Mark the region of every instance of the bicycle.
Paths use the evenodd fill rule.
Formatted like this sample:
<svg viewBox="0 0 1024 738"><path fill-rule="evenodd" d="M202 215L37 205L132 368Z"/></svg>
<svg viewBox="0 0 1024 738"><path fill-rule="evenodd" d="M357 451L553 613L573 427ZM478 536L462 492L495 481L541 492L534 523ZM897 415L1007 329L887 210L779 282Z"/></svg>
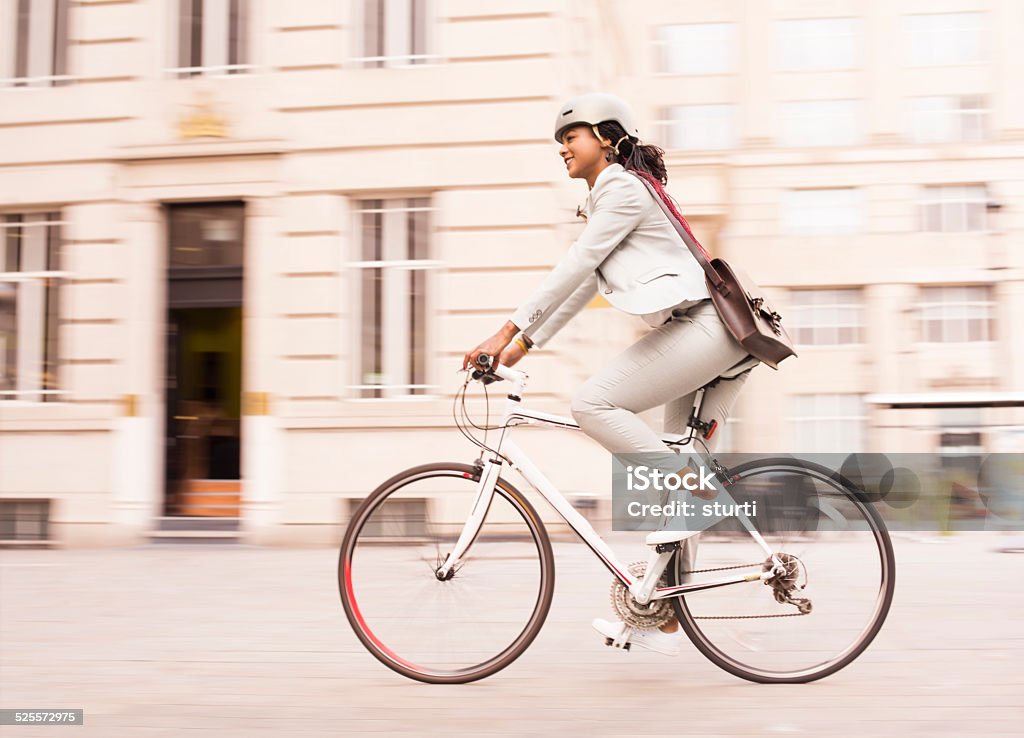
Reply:
<svg viewBox="0 0 1024 738"><path fill-rule="evenodd" d="M883 522L864 493L836 471L791 457L757 459L728 468L712 457L715 477L733 497L765 500L782 489L792 506L793 490L799 491L799 525L789 526L777 515L761 531L750 517L741 513L687 540L652 544L647 560L625 565L585 519L510 437L512 429L525 423L580 430L571 418L527 409L523 404L528 375L507 366L493 368L485 356L483 366L468 375L460 393L464 419L466 390L471 378L485 385L504 379L510 386L501 423L485 430L501 430L494 447L472 436L456 416L457 427L483 450L474 464L446 462L416 466L387 479L352 512L339 557L339 587L345 615L362 644L387 667L414 680L441 684L464 683L487 677L508 666L526 650L540 631L552 603L555 558L546 526L531 503L500 473L506 463L519 472L613 575L612 602L620 618L637 627L656 627L674 616L697 649L719 667L739 677L759 683L804 683L831 675L856 659L877 635L890 609L896 577L892 544ZM697 392L685 435L662 434L667 447L681 447L708 439L718 424L699 415L708 384ZM750 356L714 381L735 377L758 362Z"/></svg>

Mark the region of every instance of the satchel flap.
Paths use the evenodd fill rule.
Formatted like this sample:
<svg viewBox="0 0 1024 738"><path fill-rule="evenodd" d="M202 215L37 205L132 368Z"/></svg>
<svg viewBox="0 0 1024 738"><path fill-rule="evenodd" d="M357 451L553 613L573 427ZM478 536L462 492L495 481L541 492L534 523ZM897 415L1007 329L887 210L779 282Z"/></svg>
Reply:
<svg viewBox="0 0 1024 738"><path fill-rule="evenodd" d="M738 283L748 302L753 306L756 299L760 299L759 305L763 307L768 307L765 294L763 290L743 269L716 258L712 261L712 265L721 273L731 273L736 283Z"/></svg>

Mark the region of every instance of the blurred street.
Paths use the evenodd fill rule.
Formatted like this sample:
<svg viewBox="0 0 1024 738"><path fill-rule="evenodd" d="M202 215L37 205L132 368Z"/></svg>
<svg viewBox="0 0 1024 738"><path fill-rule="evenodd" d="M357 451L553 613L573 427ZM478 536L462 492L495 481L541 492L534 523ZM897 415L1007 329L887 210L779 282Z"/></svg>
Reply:
<svg viewBox="0 0 1024 738"><path fill-rule="evenodd" d="M1010 538L999 534L959 534L949 537L896 534L897 586L893 609L878 639L856 663L830 678L804 686L763 686L744 682L716 668L688 644L677 660L640 651L625 653L606 648L588 624L593 617L609 617L608 576L582 545L556 544L556 596L546 627L528 652L514 665L485 681L444 688L412 682L386 669L361 648L345 620L337 594L335 549L288 550L251 547L153 546L115 550L4 550L0 557L0 708L85 708L85 728L3 727L3 736L216 736L361 734L464 735L767 735L852 736L1019 735L1024 716L1023 554L1000 554L993 549ZM639 536L614 540L615 549L640 554Z"/></svg>

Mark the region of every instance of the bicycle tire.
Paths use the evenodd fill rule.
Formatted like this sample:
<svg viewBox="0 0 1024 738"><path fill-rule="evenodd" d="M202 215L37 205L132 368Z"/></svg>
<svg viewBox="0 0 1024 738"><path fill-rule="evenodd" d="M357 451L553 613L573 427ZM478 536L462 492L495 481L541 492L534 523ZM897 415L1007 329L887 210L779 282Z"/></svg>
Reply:
<svg viewBox="0 0 1024 738"><path fill-rule="evenodd" d="M500 477L496 480L495 499L504 500L519 517L528 531L539 562L539 584L535 604L523 628L508 645L490 658L463 668L446 670L429 668L411 661L394 651L377 636L364 617L353 581L352 563L361 536L372 514L400 491L417 481L445 478L470 480L474 489L479 470L471 465L454 462L441 462L414 467L399 473L385 481L373 491L353 513L341 546L338 569L339 590L345 615L361 643L377 660L396 672L414 680L436 684L459 684L475 681L492 675L512 664L533 642L545 621L552 601L554 586L554 558L548 534L537 512L525 497L511 483ZM479 541L487 529L488 520L495 510L490 509L472 546L480 546ZM439 583L430 572L425 578L442 587L451 582Z"/></svg>
<svg viewBox="0 0 1024 738"><path fill-rule="evenodd" d="M783 470L797 475L809 475L819 482L826 481L862 513L870 528L879 553L879 586L873 612L869 621L852 644L831 661L815 668L799 670L790 673L754 668L729 655L710 638L689 605L688 597L696 604L704 593L698 592L673 598L672 605L683 629L692 643L708 659L727 672L749 681L760 683L806 683L826 677L844 668L860 656L876 637L884 623L892 603L895 585L895 561L891 540L883 521L864 493L839 473L814 463L792 458L779 457L748 462L731 469L731 475L737 482L754 477L759 473ZM686 572L682 551L677 551L669 567L669 581L673 586L687 582L690 578ZM744 587L749 585L739 584L731 586Z"/></svg>

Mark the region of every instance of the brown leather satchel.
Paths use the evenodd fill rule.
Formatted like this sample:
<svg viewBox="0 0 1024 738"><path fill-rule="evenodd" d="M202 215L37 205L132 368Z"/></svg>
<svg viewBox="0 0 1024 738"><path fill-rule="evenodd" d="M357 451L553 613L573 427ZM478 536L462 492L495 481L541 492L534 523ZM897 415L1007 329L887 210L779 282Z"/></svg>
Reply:
<svg viewBox="0 0 1024 738"><path fill-rule="evenodd" d="M706 274L706 282L713 302L722 320L737 341L753 356L774 369L785 358L797 355L790 338L782 325L782 316L770 306L762 289L741 270L728 264L720 258L710 259L708 254L695 238L687 222L667 196L659 181L645 172L627 170L643 182L662 209Z"/></svg>

